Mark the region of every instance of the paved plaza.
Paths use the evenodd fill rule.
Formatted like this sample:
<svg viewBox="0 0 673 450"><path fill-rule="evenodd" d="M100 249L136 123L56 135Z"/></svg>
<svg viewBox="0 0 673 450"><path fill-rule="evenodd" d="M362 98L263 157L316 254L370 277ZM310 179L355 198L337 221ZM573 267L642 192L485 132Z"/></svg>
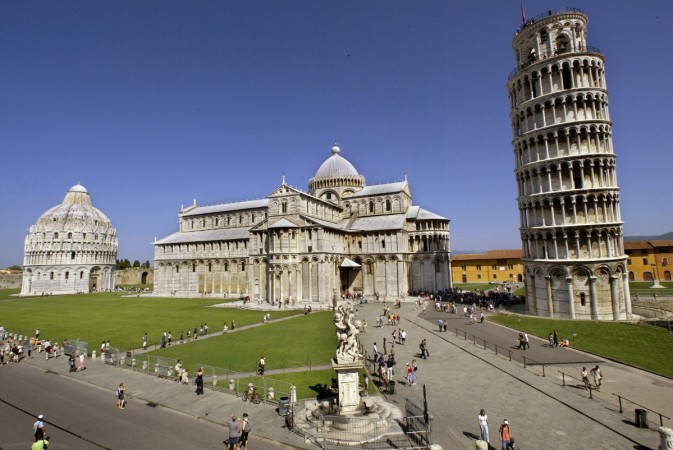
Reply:
<svg viewBox="0 0 673 450"><path fill-rule="evenodd" d="M473 449L479 434L477 416L480 409L485 409L488 415L492 449L497 447L497 429L504 418L508 419L513 435L524 449L657 449L659 439L656 429L660 417L649 412L650 430L634 426L634 405L624 400L622 414L615 393L673 418L673 380L668 379L571 349L549 348L544 341L531 337L531 348L525 352L515 349L516 331L492 323L472 324L463 315L453 315L428 309L424 312L404 303L400 309L392 309L402 317L399 327L407 331L407 345L395 345L397 364L395 394L386 395L387 400L402 408L407 397L422 403L422 386L426 387L429 409L434 418L433 431L436 443L447 449ZM69 374L65 358L50 359L34 358L26 366L16 365L11 370L39 371L49 375L46 383L56 375L87 383L107 391L112 399L114 390L122 380L126 383L132 408L145 409L149 403L220 427L231 413L239 415L248 410L256 424L251 444L255 449L274 448L280 443L287 448L316 448L286 429L274 406L244 403L234 395L206 390L206 395L197 398L192 387L91 361L87 371ZM393 326L376 327L376 318L383 310L383 302L357 305L359 319L366 319L369 325L367 332L358 335L363 346L369 353L375 341L381 351L383 338L392 339ZM567 379L564 387L559 370L577 377L582 366L590 367L599 363L606 377L602 392L593 392L592 400L577 380ZM404 363L418 360L418 385L408 387L403 385ZM418 357L419 342L426 338L430 355L426 361ZM53 409L49 416L58 423L57 405L50 405L48 395L39 410ZM439 317L448 321L447 332L438 332L436 322ZM273 376L273 361L267 361L268 375ZM79 433L94 433L90 430L75 430ZM664 425L670 427L672 423L664 418ZM497 356L493 344L499 345Z"/></svg>

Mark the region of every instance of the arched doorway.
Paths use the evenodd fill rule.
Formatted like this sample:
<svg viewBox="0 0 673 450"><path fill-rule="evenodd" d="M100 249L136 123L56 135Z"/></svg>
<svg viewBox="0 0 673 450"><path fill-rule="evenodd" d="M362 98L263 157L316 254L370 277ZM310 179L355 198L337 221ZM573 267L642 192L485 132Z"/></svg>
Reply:
<svg viewBox="0 0 673 450"><path fill-rule="evenodd" d="M143 272L141 275L141 284L145 285L146 283L147 285L147 280L148 272Z"/></svg>
<svg viewBox="0 0 673 450"><path fill-rule="evenodd" d="M96 292L98 289L98 284L101 271L100 267L96 266L97 267L92 268L90 272L89 283L89 292Z"/></svg>

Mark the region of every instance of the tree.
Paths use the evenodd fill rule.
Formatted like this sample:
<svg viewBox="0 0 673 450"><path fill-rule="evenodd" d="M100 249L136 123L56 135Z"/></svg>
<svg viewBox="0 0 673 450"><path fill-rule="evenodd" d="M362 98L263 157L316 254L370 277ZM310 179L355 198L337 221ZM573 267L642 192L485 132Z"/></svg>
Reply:
<svg viewBox="0 0 673 450"><path fill-rule="evenodd" d="M144 268L149 268L147 269L151 268L150 262L148 261L147 261L143 263L141 267Z"/></svg>
<svg viewBox="0 0 673 450"><path fill-rule="evenodd" d="M131 263L130 262L128 259L123 259L125 260L117 260L116 263L116 269L119 270L123 270L131 267Z"/></svg>
<svg viewBox="0 0 673 450"><path fill-rule="evenodd" d="M13 265L7 268L10 270L22 270L22 267L18 265Z"/></svg>
<svg viewBox="0 0 673 450"><path fill-rule="evenodd" d="M140 268L140 264L141 265L139 260L135 260L133 263L133 267L136 268Z"/></svg>

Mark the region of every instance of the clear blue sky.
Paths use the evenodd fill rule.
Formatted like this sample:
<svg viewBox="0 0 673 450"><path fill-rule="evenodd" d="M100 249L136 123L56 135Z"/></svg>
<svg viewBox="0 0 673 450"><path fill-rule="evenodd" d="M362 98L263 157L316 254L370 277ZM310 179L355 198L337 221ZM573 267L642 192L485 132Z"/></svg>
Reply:
<svg viewBox="0 0 673 450"><path fill-rule="evenodd" d="M407 172L415 203L451 219L451 246L454 251L520 247L506 80L515 63L510 41L521 22L520 1L197 1L62 1L0 2L0 147L2 157L0 239L0 267L22 263L23 242L29 228L45 210L61 202L68 188L80 180L119 232L119 258L153 261L153 240L177 230L178 209L195 199L202 205L265 197L279 185L284 172L288 183L304 190L335 142L369 184L402 180ZM673 165L670 135L673 101L670 25L673 21L673 2L653 1L633 2L593 1L574 4L589 15L588 43L604 53L621 197L621 210L627 236L658 234L673 230L671 172ZM524 2L528 17L567 5L565 1Z"/></svg>

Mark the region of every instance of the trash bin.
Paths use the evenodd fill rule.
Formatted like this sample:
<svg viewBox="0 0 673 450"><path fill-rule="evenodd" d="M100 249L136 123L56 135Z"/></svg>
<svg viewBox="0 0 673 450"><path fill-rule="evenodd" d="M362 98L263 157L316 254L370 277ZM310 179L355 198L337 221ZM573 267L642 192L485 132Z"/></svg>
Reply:
<svg viewBox="0 0 673 450"><path fill-rule="evenodd" d="M396 382L394 380L390 380L388 384L388 393L390 394L394 394L395 392L395 386Z"/></svg>
<svg viewBox="0 0 673 450"><path fill-rule="evenodd" d="M636 409L635 412L635 421L636 425L640 428L648 428L647 411L648 410L642 409Z"/></svg>
<svg viewBox="0 0 673 450"><path fill-rule="evenodd" d="M290 401L289 397L285 396L281 397L280 396L279 403L278 414L282 416L284 416L288 414L289 413Z"/></svg>

